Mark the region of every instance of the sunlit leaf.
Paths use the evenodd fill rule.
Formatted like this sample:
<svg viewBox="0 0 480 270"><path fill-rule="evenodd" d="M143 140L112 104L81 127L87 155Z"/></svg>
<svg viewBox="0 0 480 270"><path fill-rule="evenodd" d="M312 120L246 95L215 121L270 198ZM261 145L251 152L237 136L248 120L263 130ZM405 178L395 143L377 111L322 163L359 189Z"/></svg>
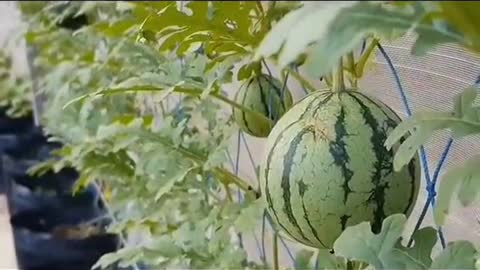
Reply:
<svg viewBox="0 0 480 270"><path fill-rule="evenodd" d="M466 38L466 40L463 45L477 52L480 52L480 25L475 15L480 11L480 7L479 3L475 2L457 1L446 2L440 2L438 3L442 17L443 18L460 32L464 34Z"/></svg>
<svg viewBox="0 0 480 270"><path fill-rule="evenodd" d="M480 132L479 107L474 107L473 102L478 92L477 87L469 87L456 96L456 103L453 112L419 112L415 114L410 118L400 123L390 134L385 143L388 150L404 136L410 132L410 135L400 146L395 156L394 163L395 170L399 170L412 159L414 155L423 143L424 144L429 139L434 131L445 129L450 129L453 138L459 138Z"/></svg>
<svg viewBox="0 0 480 270"><path fill-rule="evenodd" d="M475 269L475 257L478 252L471 242L465 241L454 241L456 242L449 243L447 247L434 259L430 268L431 269Z"/></svg>
<svg viewBox="0 0 480 270"><path fill-rule="evenodd" d="M478 169L480 165L480 156L476 155L468 160L465 164L449 170L443 177L440 182L439 188L438 199L434 211L434 217L437 224L443 225L446 217L450 211L450 204L453 196L457 191L458 193L457 197L464 207L469 205L475 201L480 193L480 170Z"/></svg>
<svg viewBox="0 0 480 270"><path fill-rule="evenodd" d="M235 226L238 232L243 233L250 233L257 228L260 223L263 213L264 209L263 200L257 199L246 207L241 210L235 222Z"/></svg>
<svg viewBox="0 0 480 270"><path fill-rule="evenodd" d="M334 248L335 254L352 260L368 263L377 269L428 269L431 260L430 257L431 250L435 242L435 230L428 228L418 231L414 239L422 244L411 248L402 247L399 242L405 226L406 218L403 214L397 214L387 217L383 222L381 232L373 235L369 222L363 222L357 225L348 227L334 243Z"/></svg>
<svg viewBox="0 0 480 270"><path fill-rule="evenodd" d="M330 250L323 249L319 249L318 252L317 258L318 262L318 268L321 269L344 269L346 268L345 261L343 258L336 256L333 253L332 255Z"/></svg>
<svg viewBox="0 0 480 270"><path fill-rule="evenodd" d="M311 260L314 254L314 252L310 250L308 250L302 249L296 253L295 260L295 269L311 269L312 267Z"/></svg>

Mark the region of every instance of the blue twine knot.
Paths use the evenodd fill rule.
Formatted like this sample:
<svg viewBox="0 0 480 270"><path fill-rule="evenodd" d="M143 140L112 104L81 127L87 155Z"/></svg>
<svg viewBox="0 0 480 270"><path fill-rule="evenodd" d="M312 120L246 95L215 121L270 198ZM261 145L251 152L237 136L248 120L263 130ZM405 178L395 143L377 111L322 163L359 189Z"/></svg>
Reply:
<svg viewBox="0 0 480 270"><path fill-rule="evenodd" d="M428 195L428 197L431 198L435 198L436 196L437 195L435 182L430 182L427 186L426 191L427 189Z"/></svg>

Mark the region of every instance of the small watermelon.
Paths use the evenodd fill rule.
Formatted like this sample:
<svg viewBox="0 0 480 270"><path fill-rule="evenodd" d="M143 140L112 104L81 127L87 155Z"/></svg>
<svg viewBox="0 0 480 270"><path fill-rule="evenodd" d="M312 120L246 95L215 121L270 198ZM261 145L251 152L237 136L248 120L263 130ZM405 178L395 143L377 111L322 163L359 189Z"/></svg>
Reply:
<svg viewBox="0 0 480 270"><path fill-rule="evenodd" d="M310 94L295 105L277 122L267 139L266 154L261 169L261 192L266 201L267 211L286 234L301 243L316 248L332 248L334 242L346 227L366 221L371 222L373 231L379 232L384 219L391 214L402 213L409 215L415 203L418 194L420 182L420 163L417 155L402 171L395 172L393 168L393 158L398 145L391 150L385 148L384 143L390 132L400 123L400 118L386 105L380 101L361 92L347 90L338 92L320 91Z"/></svg>
<svg viewBox="0 0 480 270"><path fill-rule="evenodd" d="M243 84L235 96L235 102L272 120L272 124L261 118L237 108L233 108L233 118L240 128L245 132L256 137L267 137L273 126L292 105L293 101L292 96L289 90L283 87L282 83L277 79L265 74L261 74L250 79Z"/></svg>

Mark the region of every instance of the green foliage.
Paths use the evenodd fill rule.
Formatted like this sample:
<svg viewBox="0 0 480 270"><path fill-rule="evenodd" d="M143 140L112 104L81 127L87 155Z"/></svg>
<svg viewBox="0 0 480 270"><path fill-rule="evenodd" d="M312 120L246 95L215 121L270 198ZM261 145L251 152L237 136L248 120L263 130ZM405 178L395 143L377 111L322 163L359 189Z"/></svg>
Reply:
<svg viewBox="0 0 480 270"><path fill-rule="evenodd" d="M37 79L41 90L48 98L42 116L46 131L66 145L56 153L55 159L33 169L40 170L73 166L82 173L77 184L79 188L92 181L96 181L109 190L108 202L117 219L109 230L129 234L141 233L143 240L128 244L114 254L105 255L98 263L102 268L117 262L121 266L131 265L141 261L153 267L168 268L176 267L201 268L242 268L255 267L255 263L249 262L247 254L231 231L250 234L263 214L263 206L249 191L250 185L224 168L230 139L236 130L229 116L223 113L224 106L216 101L231 103L220 91L222 84L231 81L234 58L217 61L204 54L184 51L162 52L168 48L138 39L128 31L142 27L168 27L167 23L190 23L197 27L197 17L192 21L183 21L187 16L170 9L165 10L175 21L152 17L143 26L142 12L171 3L132 3L119 9L117 3L70 5L68 11L87 12L93 23L73 33L52 25L68 12L53 11L54 3L47 5L32 19L27 36L29 44L37 49L36 66L41 75ZM214 3L216 7L224 9L208 27L223 23L224 12L239 6ZM245 191L246 199L242 202L232 201L229 195L236 187ZM211 32L221 38L228 33L224 28L218 27L219 31ZM203 29L187 29L193 35ZM239 32L245 31L245 22L241 22ZM252 10L255 6L247 2L243 4ZM196 9L204 3L192 3ZM237 54L245 51L235 49ZM252 39L259 37L257 32Z"/></svg>
<svg viewBox="0 0 480 270"><path fill-rule="evenodd" d="M450 128L452 138L457 139L462 137L480 132L480 108L473 105L478 92L477 87L473 86L466 89L460 94L456 96L453 110L450 112L421 112L416 114L412 117L402 122L389 137L385 144L389 148L403 136L408 133L412 134L402 145L399 149L395 158L395 169L399 169L405 165L413 156L422 144L426 142L434 131Z"/></svg>
<svg viewBox="0 0 480 270"><path fill-rule="evenodd" d="M404 166L409 161L422 145L429 139L433 132L440 130L449 129L453 139L458 139L470 135L480 133L480 108L474 102L478 95L478 89L475 85L467 88L461 93L456 96L453 110L449 112L421 112L417 113L412 117L402 122L390 135L385 144L390 149L401 137L407 133L412 135L401 144L395 157L394 164L394 168L397 170ZM479 162L478 157L474 157L463 166L453 169L446 174L442 180L439 189L438 203L435 209L435 221L439 224L444 224L445 218L449 211L450 202L454 193L458 190L458 198L462 205L467 206L474 202L477 197L480 190L479 172L478 167Z"/></svg>
<svg viewBox="0 0 480 270"><path fill-rule="evenodd" d="M401 243L401 236L405 225L406 219L404 215L400 214L396 214L385 219L382 226L382 231L376 235L372 233L370 225L366 222L347 228L343 234L335 241L334 249L336 254L349 259L368 263L376 269L474 269L474 258L478 251L474 248L472 244L464 241L453 242L432 261L431 256L432 249L436 242L436 230L430 227L428 227L418 230L413 236L416 244L412 247L404 247Z"/></svg>
<svg viewBox="0 0 480 270"><path fill-rule="evenodd" d="M5 51L0 51L0 108L6 109L5 113L11 117L20 117L30 115L32 112L32 108L31 103L33 99L33 95L31 82L26 78L20 77L13 72L11 56Z"/></svg>
<svg viewBox="0 0 480 270"><path fill-rule="evenodd" d="M470 30L472 36L466 37L459 33L463 27L473 29L476 22L469 21L470 17L463 22L458 22L458 15L456 16L443 6L442 14L432 11L437 9L437 3L421 2L414 2L397 4L365 1L354 1L341 4L337 3L333 4L323 2L305 3L304 6L289 13L268 33L258 48L256 54L256 58L269 57L278 53L278 64L283 67L295 61L301 53L307 53L306 65L312 75L317 76L324 76L333 70L340 58L358 47L363 40L369 37L391 40L404 34L408 31L415 31L418 35L413 48L413 53L420 55L425 53L432 47L442 43L455 42L472 47L475 39L474 32ZM444 14L451 15L457 19L458 28L444 26L445 20L454 19ZM456 11L468 8L468 4L460 3L452 3ZM313 24L317 27L308 27Z"/></svg>
<svg viewBox="0 0 480 270"><path fill-rule="evenodd" d="M79 188L94 180L103 186L116 220L108 229L113 232L122 232L131 237L141 235L140 239L130 240L116 253L106 255L96 264L104 268L118 262L121 267L143 262L155 268L208 268L235 269L270 268L250 261L250 255L240 244L236 233L252 235L264 211L262 200L257 199L249 181L232 174L226 163L232 138L238 131L226 109L235 108L259 117L264 117L228 99L221 88L235 77L245 81L262 69L260 58L275 56L281 68L285 68L311 91L316 89L287 66L305 63L312 75L328 75L343 56L352 51L366 38L374 38L365 52L353 66L344 67L355 78L361 77L378 39L392 39L411 31L418 33L413 52L421 56L434 46L446 42L456 42L476 52L480 51L477 20L478 3L454 2L401 2L390 4L379 2L320 3L278 2L265 4L249 1L225 2L221 1L101 2L62 2L19 2L22 13L29 23L25 35L28 45L36 48L35 66L39 91L48 98L41 116L46 132L66 146L54 153L56 157L33 169L39 172L71 166L80 171ZM399 243L406 217L395 215L386 219L381 233L374 236L367 222L348 228L335 243L335 256L327 250L318 250L317 257L319 269L361 269L367 263L377 268L426 269L453 268L472 268L477 251L467 242L454 242L432 261L430 254L436 239L433 228L424 228L414 233L415 245L407 248ZM395 161L395 169L402 167L434 130L450 128L456 138L479 132L479 111L471 102L477 95L473 86L458 97L454 112L420 114L400 125L387 143L389 147L408 131L413 134L401 147ZM462 204L469 205L478 195L478 174L475 169L478 160L474 159L462 168L451 171L441 183L436 219L441 224L456 188ZM8 75L1 79L0 106L7 106L14 116L30 112L31 83ZM59 29L59 23L69 16L86 14L90 24L77 30ZM313 253L305 250L297 254L296 269L312 269ZM243 202L232 201L232 192L238 189L246 196ZM10 68L7 64L2 71L3 76Z"/></svg>
<svg viewBox="0 0 480 270"><path fill-rule="evenodd" d="M446 217L450 211L450 203L455 192L458 191L457 198L460 203L465 207L470 205L476 201L480 192L480 170L478 169L480 165L480 156L476 155L470 159L463 165L448 171L443 178L440 184L439 188L438 201L435 208L434 214L435 220L437 224L444 224Z"/></svg>

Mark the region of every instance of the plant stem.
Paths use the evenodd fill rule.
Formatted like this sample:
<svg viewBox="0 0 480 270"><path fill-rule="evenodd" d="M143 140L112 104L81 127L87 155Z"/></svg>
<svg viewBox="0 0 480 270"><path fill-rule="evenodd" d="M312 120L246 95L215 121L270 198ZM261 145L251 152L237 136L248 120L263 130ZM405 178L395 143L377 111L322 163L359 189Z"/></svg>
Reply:
<svg viewBox="0 0 480 270"><path fill-rule="evenodd" d="M338 62L338 65L335 71L334 77L333 80L333 85L332 90L335 92L337 92L345 90L344 76L343 71L343 61L341 57Z"/></svg>
<svg viewBox="0 0 480 270"><path fill-rule="evenodd" d="M376 39L374 38L369 45L365 50L363 54L360 56L359 60L355 65L355 74L356 78L361 78L363 75L365 66L368 59L372 53L374 49L378 43L378 39Z"/></svg>
<svg viewBox="0 0 480 270"><path fill-rule="evenodd" d="M233 198L231 192L231 191L227 184L224 184L225 191L227 196L227 199L231 202L233 202Z"/></svg>
<svg viewBox="0 0 480 270"><path fill-rule="evenodd" d="M353 270L354 269L352 261L348 260L347 261L346 266L346 270Z"/></svg>
<svg viewBox="0 0 480 270"><path fill-rule="evenodd" d="M324 78L325 82L327 85L327 86L331 88L332 86L332 76L330 72L329 74L327 74Z"/></svg>
<svg viewBox="0 0 480 270"><path fill-rule="evenodd" d="M279 266L278 249L278 234L277 232L273 232L273 269L275 270L279 270Z"/></svg>
<svg viewBox="0 0 480 270"><path fill-rule="evenodd" d="M141 92L162 91L166 90L168 87L163 88L150 86L146 85L147 86L136 86L129 88L123 88L109 89L98 91L94 93L83 95L70 101L64 105L64 109L72 104L83 100L89 97L95 97L107 95L123 94L131 92ZM260 118L265 121L271 125L273 125L272 120L267 117L244 106L235 102L220 94L211 91L208 95L218 100L226 103L238 109L251 114L260 119ZM172 92L182 93L194 96L199 96L205 91L201 89L189 88L176 87Z"/></svg>
<svg viewBox="0 0 480 270"><path fill-rule="evenodd" d="M287 68L287 71L298 81L307 89L309 93L317 91L316 90L316 89L309 81L302 77L299 73L294 70L290 68Z"/></svg>
<svg viewBox="0 0 480 270"><path fill-rule="evenodd" d="M188 150L183 147L174 145L166 139L158 135L149 132L141 131L137 131L138 135L158 142L177 151L183 155L187 158L195 162L202 164L206 162L207 158L199 155ZM233 174L227 170L218 167L211 170L218 177L222 184L233 184L245 192L251 192L254 188L246 181Z"/></svg>
<svg viewBox="0 0 480 270"><path fill-rule="evenodd" d="M348 52L347 59L347 64L346 62L347 68L350 73L351 78L350 79L351 87L355 89L358 88L358 81L356 75L355 68L355 64L354 55L353 51L349 53Z"/></svg>
<svg viewBox="0 0 480 270"><path fill-rule="evenodd" d="M256 4L258 9L261 13L263 16L264 12L264 11L261 1L256 1Z"/></svg>

